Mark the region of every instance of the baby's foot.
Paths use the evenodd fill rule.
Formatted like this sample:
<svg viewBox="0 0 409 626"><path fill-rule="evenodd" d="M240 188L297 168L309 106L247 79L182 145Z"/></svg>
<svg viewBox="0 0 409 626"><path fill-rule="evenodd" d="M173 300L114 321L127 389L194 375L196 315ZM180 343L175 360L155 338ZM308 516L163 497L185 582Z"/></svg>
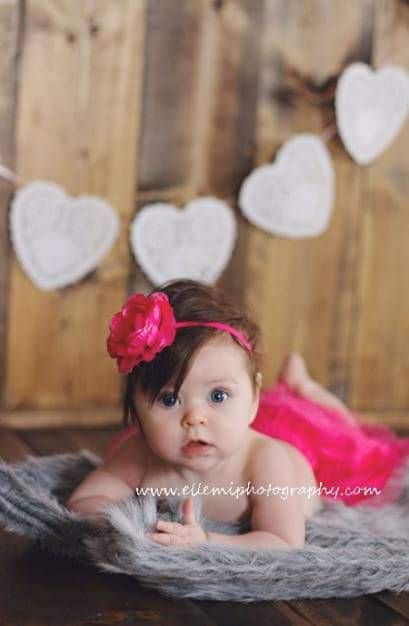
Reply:
<svg viewBox="0 0 409 626"><path fill-rule="evenodd" d="M311 379L306 368L304 359L297 353L291 353L285 360L279 374L279 378L285 381L291 389L303 396L303 390Z"/></svg>
<svg viewBox="0 0 409 626"><path fill-rule="evenodd" d="M305 362L301 355L297 353L292 353L285 360L279 375L279 378L285 381L291 389L301 396L308 398L320 404L334 409L342 413L350 424L357 424L356 420L342 401L311 378L306 367Z"/></svg>

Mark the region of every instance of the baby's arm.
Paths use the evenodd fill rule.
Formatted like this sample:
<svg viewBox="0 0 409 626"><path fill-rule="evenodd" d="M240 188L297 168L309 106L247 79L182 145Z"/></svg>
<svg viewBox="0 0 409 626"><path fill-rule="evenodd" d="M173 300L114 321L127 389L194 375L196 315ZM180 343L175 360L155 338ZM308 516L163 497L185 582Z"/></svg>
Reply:
<svg viewBox="0 0 409 626"><path fill-rule="evenodd" d="M255 495L250 495L251 517L251 531L241 535L226 535L208 532L208 541L247 548L271 548L280 549L303 548L305 540L305 522L302 496L298 494L290 495L285 500L279 495ZM286 487L290 488L298 486L292 462L287 453L284 449L267 444L260 448L252 461L251 476L251 484L255 487L265 487L266 492L270 484L279 488Z"/></svg>
<svg viewBox="0 0 409 626"><path fill-rule="evenodd" d="M90 473L71 495L66 505L71 511L87 515L93 515L97 517L105 505L124 500L134 494L133 485L137 486L143 474L144 468L144 455L142 445L134 440L125 443L121 446L120 450L98 468Z"/></svg>
<svg viewBox="0 0 409 626"><path fill-rule="evenodd" d="M67 508L74 512L80 513L85 515L98 513L105 505L120 501L132 495L133 491L124 481L118 478L108 468L103 469L99 468L90 473L86 478L71 495L67 503Z"/></svg>

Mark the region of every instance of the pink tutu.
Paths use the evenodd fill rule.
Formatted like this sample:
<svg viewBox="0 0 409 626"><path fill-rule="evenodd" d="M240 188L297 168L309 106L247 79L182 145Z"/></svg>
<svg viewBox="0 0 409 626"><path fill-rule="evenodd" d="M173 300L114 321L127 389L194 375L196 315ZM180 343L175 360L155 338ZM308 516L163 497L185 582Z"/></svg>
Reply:
<svg viewBox="0 0 409 626"><path fill-rule="evenodd" d="M374 426L350 423L342 413L297 395L284 381L279 381L274 387L261 393L260 405L256 417L251 426L254 430L274 438L286 441L300 450L309 461L321 492L322 497L335 500L341 500L351 506L363 503L373 506L379 506L392 502L398 498L403 488L405 465L405 460L409 455L409 438L398 438L389 428L380 425ZM117 434L108 442L104 458L110 457L128 437L141 435L137 425L131 425ZM359 416L355 414L357 421Z"/></svg>
<svg viewBox="0 0 409 626"><path fill-rule="evenodd" d="M351 506L365 501L372 506L378 506L395 501L403 489L405 465L404 461L409 455L409 438L398 438L387 426L358 424L359 414L352 414L358 422L354 425L341 413L295 394L284 381L279 381L273 388L262 393L258 412L251 426L255 430L275 438L289 442L303 453L310 463L317 481L323 485L322 497L340 500Z"/></svg>

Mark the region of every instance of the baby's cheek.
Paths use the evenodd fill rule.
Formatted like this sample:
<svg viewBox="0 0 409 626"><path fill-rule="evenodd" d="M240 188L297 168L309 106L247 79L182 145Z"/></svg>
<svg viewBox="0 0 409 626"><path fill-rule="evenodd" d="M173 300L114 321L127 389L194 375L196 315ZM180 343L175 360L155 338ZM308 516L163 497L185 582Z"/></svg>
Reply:
<svg viewBox="0 0 409 626"><path fill-rule="evenodd" d="M174 450L177 444L174 440L173 433L167 429L163 427L159 429L154 429L151 433L151 442L152 446L158 454L168 454Z"/></svg>
<svg viewBox="0 0 409 626"><path fill-rule="evenodd" d="M224 425L222 432L219 432L217 437L219 441L224 442L228 448L236 448L238 444L243 444L245 440L248 433L248 425L239 423L231 423L227 425Z"/></svg>

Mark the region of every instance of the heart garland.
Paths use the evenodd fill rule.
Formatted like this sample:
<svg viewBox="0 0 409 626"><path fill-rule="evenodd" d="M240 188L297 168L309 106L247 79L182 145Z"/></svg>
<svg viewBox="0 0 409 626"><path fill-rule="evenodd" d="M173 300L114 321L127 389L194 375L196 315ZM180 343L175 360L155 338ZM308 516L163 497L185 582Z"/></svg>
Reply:
<svg viewBox="0 0 409 626"><path fill-rule="evenodd" d="M10 229L12 242L21 265L28 276L43 291L69 285L94 270L116 241L119 231L119 219L111 206L97 196L70 197L57 185L43 181L36 181L21 188L12 201L10 215ZM300 134L293 137L279 149L274 163L259 166L243 181L239 194L238 204L242 212L250 222L272 234L292 238L319 236L329 224L334 197L334 172L330 155L322 139L313 134ZM236 238L236 225L233 212L227 204L214 197L193 199L182 211L169 204L158 203L143 207L132 223L130 238L132 252L145 273L154 284L181 277L212 283L220 276L230 259ZM409 109L409 78L404 68L388 65L375 72L364 63L353 63L345 69L337 84L335 102L337 129L347 151L358 164L367 165L380 155L392 142L402 127ZM13 182L18 178L4 166L0 166L0 177Z"/></svg>
<svg viewBox="0 0 409 626"><path fill-rule="evenodd" d="M334 173L331 159L323 141L316 136L309 134L301 134L293 137L278 151L275 164L263 165L257 168L244 180L239 193L239 205L243 213L251 223L273 234L290 238L311 237L321 234L327 226L331 215L334 196Z"/></svg>
<svg viewBox="0 0 409 626"><path fill-rule="evenodd" d="M335 99L337 126L346 150L359 165L367 165L382 153L393 141L401 129L409 110L409 81L407 73L401 68L393 66L385 66L375 72L368 66L362 63L353 63L342 74L337 84Z"/></svg>
<svg viewBox="0 0 409 626"><path fill-rule="evenodd" d="M170 204L160 203L145 206L136 216L131 226L131 248L139 264L148 277L155 285L177 278L189 278L212 284L219 276L230 260L236 237L236 222L233 212L227 204L215 198L209 197L192 200L182 211Z"/></svg>
<svg viewBox="0 0 409 626"><path fill-rule="evenodd" d="M86 195L75 198L68 196L58 185L43 181L35 181L20 189L15 195L11 205L10 222L11 237L16 254L25 272L40 289L47 290L64 287L82 278L90 271L94 270L113 245L119 234L119 219L113 208L99 197Z"/></svg>

